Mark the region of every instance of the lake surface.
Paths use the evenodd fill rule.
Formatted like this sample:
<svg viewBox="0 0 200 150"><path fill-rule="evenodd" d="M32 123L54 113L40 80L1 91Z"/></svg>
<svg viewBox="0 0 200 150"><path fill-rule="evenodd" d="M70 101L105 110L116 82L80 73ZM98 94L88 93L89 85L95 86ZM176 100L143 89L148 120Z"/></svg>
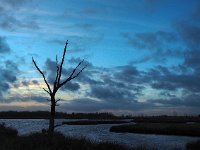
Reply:
<svg viewBox="0 0 200 150"><path fill-rule="evenodd" d="M160 149L158 150L171 150L174 148L180 148L184 149L186 143L200 139L195 137L177 136L155 135L138 134L130 133L117 133L109 132L109 130L112 125L108 124L104 125L100 124L102 125L64 125L56 128L57 131L61 132L65 135L70 136L77 137L79 138L84 137L88 139L93 140L97 142L105 141L118 142L118 143L130 146L138 146L144 144L148 146L154 146L156 147ZM32 132L40 131L44 128L48 128L48 120L44 119L0 119L0 123L4 122L7 126L10 126L16 128L21 135L24 134L28 134ZM70 119L57 119L55 124L61 124L63 120L64 121L73 121Z"/></svg>

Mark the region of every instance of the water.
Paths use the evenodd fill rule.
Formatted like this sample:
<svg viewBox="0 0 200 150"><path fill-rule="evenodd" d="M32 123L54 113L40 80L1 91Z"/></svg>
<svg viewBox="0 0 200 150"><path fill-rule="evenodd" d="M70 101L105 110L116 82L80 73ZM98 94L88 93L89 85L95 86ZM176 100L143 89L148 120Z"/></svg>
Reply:
<svg viewBox="0 0 200 150"><path fill-rule="evenodd" d="M130 133L117 133L109 132L109 130L112 125L108 124L104 125L100 125L67 125L59 126L56 130L61 132L65 135L70 136L81 138L83 137L97 142L105 141L118 142L118 143L130 146L148 145L157 147L160 150L170 150L174 148L177 148L184 149L186 143L199 139L195 137L177 136L155 135L138 134ZM32 133L31 132L41 131L44 128L48 128L48 120L44 119L0 119L0 123L4 122L7 126L9 126L13 127L17 129L20 135ZM57 119L55 123L60 124L64 121L73 121L71 120Z"/></svg>

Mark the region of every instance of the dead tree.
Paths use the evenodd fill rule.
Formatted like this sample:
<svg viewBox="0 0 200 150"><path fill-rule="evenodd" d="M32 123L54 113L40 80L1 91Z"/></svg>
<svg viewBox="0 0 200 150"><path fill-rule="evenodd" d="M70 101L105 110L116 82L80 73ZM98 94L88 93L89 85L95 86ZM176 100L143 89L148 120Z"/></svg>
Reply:
<svg viewBox="0 0 200 150"><path fill-rule="evenodd" d="M84 61L83 59L73 70L69 76L62 81L61 80L62 73L63 67L64 62L67 48L68 42L68 40L65 45L62 57L61 63L59 65L58 61L57 56L56 54L56 73L55 80L53 84L54 85L50 85L47 80L44 73L43 72L38 66L33 57L32 59L33 63L38 71L42 76L47 87L47 89L43 88L44 91L48 93L50 97L51 109L49 121L49 130L48 128L49 133L53 133L54 132L54 128L56 127L54 122L55 118L55 111L56 113L55 107L58 106L57 104L60 99L56 100L55 97L58 90L68 82L74 79L79 76L81 72L85 69L87 65L86 65L79 70L80 66Z"/></svg>

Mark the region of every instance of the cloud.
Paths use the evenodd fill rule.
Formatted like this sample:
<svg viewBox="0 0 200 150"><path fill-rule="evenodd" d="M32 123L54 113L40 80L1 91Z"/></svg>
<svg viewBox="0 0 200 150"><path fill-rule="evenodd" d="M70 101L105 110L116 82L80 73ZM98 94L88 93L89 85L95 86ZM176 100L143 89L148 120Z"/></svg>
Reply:
<svg viewBox="0 0 200 150"><path fill-rule="evenodd" d="M143 56L139 59L132 62L130 63L143 63L149 61L163 62L169 59L170 58L181 58L184 56L184 52L186 52L178 45L179 39L175 32L159 31L155 31L157 32L146 32L136 33L132 35L129 33L121 33L121 36L126 39L129 45L133 47L137 51L141 51L142 49Z"/></svg>
<svg viewBox="0 0 200 150"><path fill-rule="evenodd" d="M70 81L70 82L67 83L67 84L63 86L61 90L64 90L62 91L67 90L72 91L72 92L76 91L80 89L80 85L78 83Z"/></svg>
<svg viewBox="0 0 200 150"><path fill-rule="evenodd" d="M191 51L187 51L185 57L184 56L184 61L183 65L186 67L188 67L192 68L196 70L196 69L200 69L200 58L199 60L200 56L200 50L189 50Z"/></svg>
<svg viewBox="0 0 200 150"><path fill-rule="evenodd" d="M182 106L189 107L199 107L200 105L200 100L199 102L200 94L200 93L196 94L194 93L190 94L192 93L184 95L183 96L178 98L179 97L173 97L165 99L157 99L147 100L150 102L163 105L165 107L169 107L174 106L178 107Z"/></svg>
<svg viewBox="0 0 200 150"><path fill-rule="evenodd" d="M28 81L22 81L22 85L25 86L27 86L31 83Z"/></svg>
<svg viewBox="0 0 200 150"><path fill-rule="evenodd" d="M194 72L184 72L186 73L180 72L175 72L171 69L166 67L160 66L156 66L158 67L155 67L146 72L142 79L146 79L147 80L142 80L148 83L153 88L159 90L163 89L164 90L171 90L184 89L188 91L191 91L196 92L200 90L200 86L199 82L196 82L200 79L199 75Z"/></svg>
<svg viewBox="0 0 200 150"><path fill-rule="evenodd" d="M62 88L63 91L67 90L73 92L79 91L83 91L82 94L83 98L78 98L76 97L68 103L61 105L61 110L65 108L72 111L105 111L136 111L155 110L162 106L164 108L170 107L177 108L184 106L185 107L192 107L192 105L197 104L197 100L200 93L200 85L198 81L200 80L200 76L195 72L187 69L190 65L190 68L195 68L193 64L188 61L183 61L183 63L175 65L172 67L158 65L144 71L139 70L138 68L132 65L117 66L110 68L104 68L95 66L92 64L87 68L84 71L80 76ZM56 69L56 62L49 59L47 59L45 65L46 63L46 70L49 80L54 81L54 76ZM149 97L143 102L139 101L141 97L146 96L146 90L149 90L150 87L154 92L159 94L157 95L155 93L153 97ZM70 65L74 65L81 61L81 58L72 58L68 60ZM65 70L66 74L71 72L73 68L70 67L69 69ZM192 99L192 95L196 98L190 101L188 99ZM155 99L159 95L160 99ZM185 68L189 71L184 71L184 68ZM179 93L178 95L175 93ZM184 102L180 101L183 100Z"/></svg>
<svg viewBox="0 0 200 150"><path fill-rule="evenodd" d="M9 103L12 102L35 102L48 103L48 101L49 97L47 97L40 95L32 95L30 96L18 94L14 94L13 96L11 93L9 97L4 97L0 96L0 101L3 102Z"/></svg>
<svg viewBox="0 0 200 150"><path fill-rule="evenodd" d="M14 9L20 8L20 7L28 2L30 2L30 0L2 0L1 3L2 1L2 5L12 8L16 8Z"/></svg>
<svg viewBox="0 0 200 150"><path fill-rule="evenodd" d="M40 83L36 80L32 80L32 83L36 85L38 85Z"/></svg>
<svg viewBox="0 0 200 150"><path fill-rule="evenodd" d="M18 0L20 1L12 0L7 0L9 1L3 0L0 5L0 14L1 12L0 21L0 27L3 29L7 30L12 31L23 28L30 29L38 29L40 28L36 21L36 17L34 16L25 17L27 16L25 15L20 16L22 17L18 17L18 15L17 15L19 12L24 6L26 4L31 1L23 0Z"/></svg>
<svg viewBox="0 0 200 150"><path fill-rule="evenodd" d="M175 42L177 39L175 35L173 33L164 31L158 31L156 32L137 33L133 36L132 36L128 33L122 33L122 36L128 40L129 44L130 44L135 47L141 49L145 49L153 51L154 50L160 50L164 47L162 46L167 46L169 42Z"/></svg>
<svg viewBox="0 0 200 150"><path fill-rule="evenodd" d="M136 67L128 65L124 66L122 66L116 67L116 73L115 71L114 75L116 78L117 79L121 81L130 82L137 82L137 79L140 75L140 71L138 71Z"/></svg>
<svg viewBox="0 0 200 150"><path fill-rule="evenodd" d="M197 25L193 23L189 23L185 21L180 21L182 22L177 22L176 24L176 28L182 39L186 45L187 46L191 49L195 50L199 50L200 48L200 29L199 25Z"/></svg>
<svg viewBox="0 0 200 150"><path fill-rule="evenodd" d="M0 54L2 54L9 53L11 50L7 42L5 37L0 37Z"/></svg>
<svg viewBox="0 0 200 150"><path fill-rule="evenodd" d="M74 99L69 101L70 102L64 103L57 109L64 111L66 110L70 112L120 112L120 111L124 113L127 112L132 112L141 110L146 109L151 109L153 105L149 103L145 103L141 102L141 103L134 101L133 101L129 103L123 103L113 102L101 100L101 101L89 98L82 98L78 99Z"/></svg>
<svg viewBox="0 0 200 150"><path fill-rule="evenodd" d="M15 83L16 80L17 82L17 76L20 72L18 68L18 65L15 63L9 60L1 64L0 73L1 71L0 78L0 96L4 96L2 95L5 94L11 87L11 85Z"/></svg>

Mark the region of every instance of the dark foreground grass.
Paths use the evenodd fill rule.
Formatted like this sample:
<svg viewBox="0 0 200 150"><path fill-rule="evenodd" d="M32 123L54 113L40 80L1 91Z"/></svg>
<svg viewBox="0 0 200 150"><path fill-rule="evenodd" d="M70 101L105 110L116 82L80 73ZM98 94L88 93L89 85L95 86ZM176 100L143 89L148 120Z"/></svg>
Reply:
<svg viewBox="0 0 200 150"><path fill-rule="evenodd" d="M188 143L186 146L186 149L189 150L200 150L200 140L197 141Z"/></svg>
<svg viewBox="0 0 200 150"><path fill-rule="evenodd" d="M125 132L136 133L151 134L155 134L172 135L189 136L200 136L200 123L189 124L183 123L137 123L137 124L112 126L110 129L111 132Z"/></svg>
<svg viewBox="0 0 200 150"><path fill-rule="evenodd" d="M133 118L134 122L139 123L184 123L193 122L200 123L200 116L138 116Z"/></svg>
<svg viewBox="0 0 200 150"><path fill-rule="evenodd" d="M158 150L155 148L150 148L145 146L141 146L136 148L131 148L115 143L106 142L102 143L97 143L89 141L85 139L77 139L70 137L66 137L62 134L57 132L55 134L51 135L44 133L33 133L29 135L23 136L21 136L17 135L17 131L16 130L11 128L5 127L5 125L0 125L0 150Z"/></svg>

